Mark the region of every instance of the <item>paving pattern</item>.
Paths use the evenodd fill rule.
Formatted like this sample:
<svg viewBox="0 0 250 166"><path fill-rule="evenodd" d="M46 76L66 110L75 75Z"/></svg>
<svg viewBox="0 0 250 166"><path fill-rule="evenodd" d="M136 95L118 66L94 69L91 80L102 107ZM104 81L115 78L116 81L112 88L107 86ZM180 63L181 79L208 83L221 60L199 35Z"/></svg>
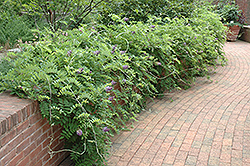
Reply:
<svg viewBox="0 0 250 166"><path fill-rule="evenodd" d="M149 104L147 111L142 112L139 118L139 121L134 124L134 128L129 131L125 131L114 137L114 141L111 152L112 154L108 161L108 165L113 166L125 166L129 165L134 166L163 166L176 165L180 166L184 165L211 166L245 166L250 165L250 44L242 41L226 43L224 48L228 59L228 63L225 67L218 66L215 73L211 74L211 81L205 78L198 78L195 85L190 89L168 94L162 99Z"/></svg>

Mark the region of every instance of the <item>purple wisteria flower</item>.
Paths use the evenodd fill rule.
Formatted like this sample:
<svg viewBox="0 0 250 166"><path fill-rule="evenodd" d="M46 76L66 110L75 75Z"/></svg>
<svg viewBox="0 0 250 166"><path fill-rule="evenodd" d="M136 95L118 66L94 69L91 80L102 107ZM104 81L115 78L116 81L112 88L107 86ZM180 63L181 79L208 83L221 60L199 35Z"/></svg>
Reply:
<svg viewBox="0 0 250 166"><path fill-rule="evenodd" d="M124 21L129 21L129 18L124 18Z"/></svg>
<svg viewBox="0 0 250 166"><path fill-rule="evenodd" d="M112 96L108 98L109 101L113 101L114 97L115 96Z"/></svg>
<svg viewBox="0 0 250 166"><path fill-rule="evenodd" d="M76 132L77 135L80 136L82 135L82 130L80 129L79 128Z"/></svg>
<svg viewBox="0 0 250 166"><path fill-rule="evenodd" d="M157 62L157 66L158 64L160 67L161 63L162 62Z"/></svg>
<svg viewBox="0 0 250 166"><path fill-rule="evenodd" d="M124 69L128 69L128 65L124 65L123 68Z"/></svg>
<svg viewBox="0 0 250 166"><path fill-rule="evenodd" d="M66 53L69 55L73 54L72 53L72 51L70 50Z"/></svg>
<svg viewBox="0 0 250 166"><path fill-rule="evenodd" d="M93 52L96 56L97 55L101 52L98 50Z"/></svg>
<svg viewBox="0 0 250 166"><path fill-rule="evenodd" d="M126 53L126 51L120 51L120 53L121 55Z"/></svg>
<svg viewBox="0 0 250 166"><path fill-rule="evenodd" d="M113 88L113 87L108 86L106 87L105 88L106 92L110 92Z"/></svg>
<svg viewBox="0 0 250 166"><path fill-rule="evenodd" d="M152 25L151 28L155 28L155 25Z"/></svg>
<svg viewBox="0 0 250 166"><path fill-rule="evenodd" d="M116 48L117 46L117 45L116 45L112 47L113 52Z"/></svg>
<svg viewBox="0 0 250 166"><path fill-rule="evenodd" d="M83 73L81 72L85 69L83 68L79 68L77 72L78 74Z"/></svg>
<svg viewBox="0 0 250 166"><path fill-rule="evenodd" d="M108 127L104 127L103 130L103 132L108 132L110 129Z"/></svg>
<svg viewBox="0 0 250 166"><path fill-rule="evenodd" d="M111 83L112 85L116 85L114 84L118 83L112 80Z"/></svg>

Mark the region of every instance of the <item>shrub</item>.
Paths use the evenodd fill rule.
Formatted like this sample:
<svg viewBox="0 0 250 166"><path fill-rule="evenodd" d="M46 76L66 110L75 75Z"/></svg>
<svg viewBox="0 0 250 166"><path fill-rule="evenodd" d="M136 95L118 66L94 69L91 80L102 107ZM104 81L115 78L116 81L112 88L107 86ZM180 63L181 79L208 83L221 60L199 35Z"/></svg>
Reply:
<svg viewBox="0 0 250 166"><path fill-rule="evenodd" d="M116 0L100 9L99 10L99 18L98 18L101 22L105 24L110 24L108 23L112 22L111 15L114 14L118 15L121 17L126 17L131 19L129 20L147 22L149 16L154 16L163 18L166 17L174 18L175 17L190 17L190 15L195 7L195 5L194 0L184 1L186 0L160 0L156 1L152 0L131 0L127 1L123 0Z"/></svg>
<svg viewBox="0 0 250 166"><path fill-rule="evenodd" d="M111 129L116 132L126 127L125 122L132 119L136 120L137 113L141 111L145 104L145 97L154 97L167 89L170 90L183 87L183 83L188 85L197 76L207 76L210 65L215 67L218 58L225 62L223 54L222 45L225 41L225 28L219 20L218 16L204 9L195 9L189 18L163 18L151 17L147 23L129 21L128 17L122 18L116 15L112 15L113 25L92 24L84 25L71 31L58 31L54 33L48 31L43 34L39 42L32 44L22 44L22 52L9 58L10 69L0 74L0 91L10 89L13 93L23 97L27 96L32 99L39 100L43 117L49 119L52 125L61 124L64 129L61 135L67 142L67 147L71 152L71 156L77 165L84 165L103 164L110 144Z"/></svg>

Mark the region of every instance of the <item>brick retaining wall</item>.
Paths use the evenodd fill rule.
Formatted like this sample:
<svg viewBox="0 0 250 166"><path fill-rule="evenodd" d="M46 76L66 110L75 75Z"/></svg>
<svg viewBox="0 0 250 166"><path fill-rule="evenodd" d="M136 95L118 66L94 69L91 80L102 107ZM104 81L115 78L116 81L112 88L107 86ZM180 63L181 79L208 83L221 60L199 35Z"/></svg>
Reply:
<svg viewBox="0 0 250 166"><path fill-rule="evenodd" d="M25 99L19 99L18 97L12 96L6 92L1 94L0 95L0 166L56 166L68 155L64 152L55 154L52 158L50 158L48 146L50 142L51 128L47 120L48 119L42 119L39 109L38 102ZM62 148L64 142L59 139L61 131L61 127L55 126L53 129L54 140L51 147L54 150L58 150Z"/></svg>
<svg viewBox="0 0 250 166"><path fill-rule="evenodd" d="M244 14L246 18L247 24L250 24L250 8L249 10L250 6L250 1L248 0L236 0L236 2L239 6L242 11L243 9Z"/></svg>

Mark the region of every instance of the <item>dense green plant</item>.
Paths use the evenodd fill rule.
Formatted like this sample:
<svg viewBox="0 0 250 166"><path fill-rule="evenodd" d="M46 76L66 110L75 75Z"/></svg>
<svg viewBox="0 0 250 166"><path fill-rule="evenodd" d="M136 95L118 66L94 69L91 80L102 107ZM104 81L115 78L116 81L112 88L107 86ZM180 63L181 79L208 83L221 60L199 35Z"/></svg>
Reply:
<svg viewBox="0 0 250 166"><path fill-rule="evenodd" d="M243 26L244 22L245 24L245 19L243 13L242 14L242 10L239 9L239 7L234 0L229 0L231 1L225 0L227 1L223 0L225 1L220 1L216 6L216 8L215 12L219 14L222 20L221 21L225 24L231 26L236 25Z"/></svg>
<svg viewBox="0 0 250 166"><path fill-rule="evenodd" d="M118 15L121 17L126 17L130 19L130 20L147 22L148 18L150 15L163 18L166 17L174 18L175 17L189 17L195 7L195 5L194 0L184 1L186 0L160 0L156 1L152 0L131 0L127 1L123 0L118 0L120 1L114 1L108 5L103 7L104 8L99 9L99 18L98 18L101 22L105 24L109 24L112 22L111 15L114 14Z"/></svg>
<svg viewBox="0 0 250 166"><path fill-rule="evenodd" d="M17 44L17 40L21 38L24 41L28 41L33 39L33 36L31 30L34 25L34 24L30 22L30 20L26 17L22 17L17 14L17 12L16 12L11 9L11 6L8 2L4 3L2 1L2 5L0 7L0 45L10 44L9 45L11 48L16 42Z"/></svg>
<svg viewBox="0 0 250 166"><path fill-rule="evenodd" d="M31 44L21 44L22 52L7 58L9 62L8 69L0 70L0 92L8 89L22 97L26 97L40 101L42 115L48 119L52 125L61 124L64 129L61 135L67 142L67 148L71 150L71 156L77 165L100 165L104 163L110 143L111 129L117 132L122 129L126 128L125 122L136 117L137 113L141 111L145 104L145 98L160 95L163 91L188 86L196 76L207 76L210 66L216 66L219 59L223 65L225 61L222 48L225 41L225 28L220 21L218 16L202 8L195 8L187 18L181 17L169 18L153 17L147 18L147 23L135 22L130 18L126 17L121 18L116 15L110 15L113 24L104 25L96 23L84 24L77 29L53 32L52 31L42 32L36 31L42 35L38 42Z"/></svg>
<svg viewBox="0 0 250 166"><path fill-rule="evenodd" d="M41 17L45 19L48 25L53 32L54 32L60 29L66 30L68 29L72 29L78 27L88 15L100 5L105 5L105 3L110 3L109 1L105 0L87 0L89 1L83 0L49 0L51 1L45 0L31 0L31 1L27 3L27 2L23 4L24 10L28 15L32 16L36 16L34 19L38 18L36 17Z"/></svg>

